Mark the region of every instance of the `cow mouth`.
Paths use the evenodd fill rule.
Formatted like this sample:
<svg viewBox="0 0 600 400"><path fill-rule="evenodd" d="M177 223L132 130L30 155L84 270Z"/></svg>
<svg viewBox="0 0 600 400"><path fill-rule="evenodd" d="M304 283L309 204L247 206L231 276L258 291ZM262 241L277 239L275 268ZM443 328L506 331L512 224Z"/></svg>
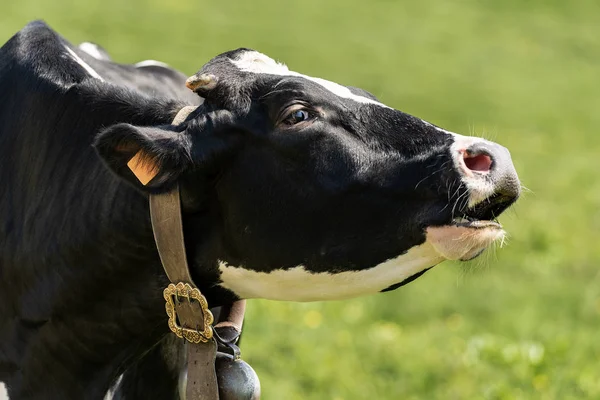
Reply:
<svg viewBox="0 0 600 400"><path fill-rule="evenodd" d="M513 203L516 199L499 194L495 194L482 202L464 211L460 217L455 218L447 225L430 227L426 230L427 238L439 254L447 259L454 260L467 261L475 258L479 255L494 242L503 240L506 234L501 224L497 221L497 217Z"/></svg>
<svg viewBox="0 0 600 400"><path fill-rule="evenodd" d="M505 195L501 193L497 193L464 211L463 216L464 218L472 220L496 220L499 215L501 214L517 200L518 198Z"/></svg>
<svg viewBox="0 0 600 400"><path fill-rule="evenodd" d="M497 221L497 217L503 212L512 204L514 203L515 199L499 193L497 193L476 205L465 210L461 216L453 219L450 225L454 226L475 229L502 229L502 225Z"/></svg>
<svg viewBox="0 0 600 400"><path fill-rule="evenodd" d="M489 228L496 229L502 229L502 225L497 221L485 220L479 220L466 217L462 217L460 218L454 218L451 223L452 226L468 228L473 229L485 229Z"/></svg>

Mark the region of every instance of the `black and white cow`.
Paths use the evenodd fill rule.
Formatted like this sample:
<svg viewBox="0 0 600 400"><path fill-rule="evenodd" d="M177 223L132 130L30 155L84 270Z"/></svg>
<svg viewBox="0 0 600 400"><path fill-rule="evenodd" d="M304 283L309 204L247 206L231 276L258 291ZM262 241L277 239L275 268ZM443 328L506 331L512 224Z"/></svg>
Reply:
<svg viewBox="0 0 600 400"><path fill-rule="evenodd" d="M181 189L186 246L194 279L213 307L242 297L300 301L340 299L395 289L446 259L469 260L505 235L495 218L517 199L521 188L507 149L479 138L460 136L382 104L365 91L297 73L259 52L241 48L215 57L198 72L196 80L206 82L195 90L205 101L179 126L169 124L182 107L202 101L197 95L183 93L183 79L177 72L114 64L106 57L95 58L71 45L40 21L23 28L0 49L0 316L0 381L5 381L12 399L101 399L119 376L137 365L132 394L116 394L120 398L177 398L177 355L163 356L173 346L155 347L169 338L161 290L168 283L161 267L150 226L147 194L167 191L177 183ZM138 152L157 175L146 185L141 184L126 164ZM152 374L155 364L143 362L149 354L164 360L167 376Z"/></svg>

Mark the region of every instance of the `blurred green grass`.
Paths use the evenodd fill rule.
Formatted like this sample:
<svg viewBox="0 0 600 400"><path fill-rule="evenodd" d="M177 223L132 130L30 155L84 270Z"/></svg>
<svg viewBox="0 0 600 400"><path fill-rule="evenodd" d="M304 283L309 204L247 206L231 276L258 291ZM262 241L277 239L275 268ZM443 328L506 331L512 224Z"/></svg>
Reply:
<svg viewBox="0 0 600 400"><path fill-rule="evenodd" d="M72 42L93 41L105 46L117 62L133 62L150 58L165 61L190 75L215 54L238 47L252 47L288 64L292 69L367 89L387 104L457 132L487 137L508 146L523 182L530 190L502 220L511 235L508 247L486 254L468 266L444 263L410 285L392 293L342 302L304 304L251 301L244 341L244 354L262 379L264 399L600 399L600 275L597 269L600 259L600 185L597 162L600 152L600 24L600 3L595 0L558 1L472 0L403 2L346 0L293 2L256 0L249 2L129 0L79 1L72 0L4 2L0 16L0 41L4 42L31 19L43 18Z"/></svg>

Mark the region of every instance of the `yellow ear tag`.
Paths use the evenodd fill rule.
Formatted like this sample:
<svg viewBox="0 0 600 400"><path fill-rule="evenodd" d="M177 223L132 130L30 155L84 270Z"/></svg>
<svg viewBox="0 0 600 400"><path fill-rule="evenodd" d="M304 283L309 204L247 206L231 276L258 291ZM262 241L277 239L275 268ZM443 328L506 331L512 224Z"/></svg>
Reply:
<svg viewBox="0 0 600 400"><path fill-rule="evenodd" d="M140 182L144 185L146 185L158 174L159 170L157 166L146 158L144 154L140 149L128 162L127 165Z"/></svg>

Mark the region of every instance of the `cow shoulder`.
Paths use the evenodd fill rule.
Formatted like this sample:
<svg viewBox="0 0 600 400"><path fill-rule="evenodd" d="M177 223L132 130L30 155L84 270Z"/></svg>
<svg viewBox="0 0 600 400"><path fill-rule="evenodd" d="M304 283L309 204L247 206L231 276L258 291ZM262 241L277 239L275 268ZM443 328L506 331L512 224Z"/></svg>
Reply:
<svg viewBox="0 0 600 400"><path fill-rule="evenodd" d="M122 122L153 124L169 122L185 103L178 97L160 93L150 96L131 85L126 85L116 79L107 80L88 62L93 58L69 43L42 21L35 21L30 23L13 36L0 50L0 126L15 125L22 129L33 120L44 121L44 126L37 127L58 130L57 121L72 127L75 121L68 122L86 115L86 130L90 130L113 123Z"/></svg>
<svg viewBox="0 0 600 400"><path fill-rule="evenodd" d="M21 89L21 85L29 85L35 87L43 86L47 89L51 89L64 91L75 84L91 78L96 80L100 77L90 68L86 68L79 60L77 55L65 40L42 21L34 21L27 25L13 36L0 50L0 83L3 87L7 85L16 85L15 90Z"/></svg>

